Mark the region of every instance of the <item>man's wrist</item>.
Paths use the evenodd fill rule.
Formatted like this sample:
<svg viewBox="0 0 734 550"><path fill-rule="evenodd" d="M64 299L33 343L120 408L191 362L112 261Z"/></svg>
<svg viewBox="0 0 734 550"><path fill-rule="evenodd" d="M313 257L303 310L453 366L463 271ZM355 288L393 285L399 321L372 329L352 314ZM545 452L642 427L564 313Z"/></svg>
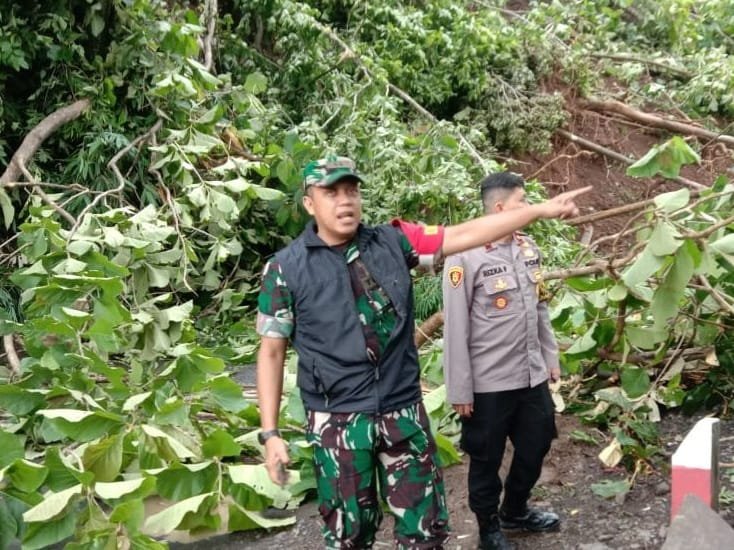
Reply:
<svg viewBox="0 0 734 550"><path fill-rule="evenodd" d="M275 429L264 430L259 432L257 437L260 444L263 445L272 437L276 437L280 438L281 436L280 432L277 428Z"/></svg>

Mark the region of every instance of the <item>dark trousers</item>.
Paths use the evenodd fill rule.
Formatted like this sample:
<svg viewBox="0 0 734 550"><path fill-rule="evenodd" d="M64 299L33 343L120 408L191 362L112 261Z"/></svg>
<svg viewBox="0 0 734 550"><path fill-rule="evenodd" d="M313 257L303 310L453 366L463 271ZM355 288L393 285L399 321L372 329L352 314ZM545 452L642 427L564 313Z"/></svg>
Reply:
<svg viewBox="0 0 734 550"><path fill-rule="evenodd" d="M499 470L505 450L506 438L510 438L514 448L513 460L504 485L503 509L512 516L525 514L528 497L541 472L542 463L556 434L554 415L554 409L547 384L543 383L533 388L474 394L474 409L471 417L463 420L461 447L471 456L468 478L469 502L471 510L476 514L480 521L489 519L497 513L503 485L499 475Z"/></svg>

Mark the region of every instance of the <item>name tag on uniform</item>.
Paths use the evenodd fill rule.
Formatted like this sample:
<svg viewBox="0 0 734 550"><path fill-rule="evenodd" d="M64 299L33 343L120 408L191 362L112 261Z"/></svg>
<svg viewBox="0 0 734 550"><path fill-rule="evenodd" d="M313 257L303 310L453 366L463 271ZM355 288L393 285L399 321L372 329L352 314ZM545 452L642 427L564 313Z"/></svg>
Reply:
<svg viewBox="0 0 734 550"><path fill-rule="evenodd" d="M506 273L507 271L507 266L494 266L496 267L491 267L486 269L481 272L484 277L488 277L502 273Z"/></svg>

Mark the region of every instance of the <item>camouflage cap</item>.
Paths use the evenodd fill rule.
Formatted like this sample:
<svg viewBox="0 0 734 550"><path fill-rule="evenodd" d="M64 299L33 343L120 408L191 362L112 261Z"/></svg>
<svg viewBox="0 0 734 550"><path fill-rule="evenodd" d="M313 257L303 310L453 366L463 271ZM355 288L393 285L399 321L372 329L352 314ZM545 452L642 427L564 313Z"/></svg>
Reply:
<svg viewBox="0 0 734 550"><path fill-rule="evenodd" d="M348 177L355 179L363 183L363 179L356 171L355 163L350 158L333 155L321 159L309 162L304 169L303 174L304 178L303 183L305 191L309 186L328 187L333 185L343 178Z"/></svg>

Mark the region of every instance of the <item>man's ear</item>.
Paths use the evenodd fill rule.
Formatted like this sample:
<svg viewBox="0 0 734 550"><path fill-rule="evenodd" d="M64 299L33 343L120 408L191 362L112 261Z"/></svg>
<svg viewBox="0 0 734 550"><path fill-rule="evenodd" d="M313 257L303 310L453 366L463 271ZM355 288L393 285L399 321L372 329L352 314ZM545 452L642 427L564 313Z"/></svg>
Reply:
<svg viewBox="0 0 734 550"><path fill-rule="evenodd" d="M494 206L494 211L497 213L503 212L504 210L504 203L501 201L496 201L493 206Z"/></svg>
<svg viewBox="0 0 734 550"><path fill-rule="evenodd" d="M303 205L306 210L309 214L313 216L314 212L313 207L313 202L312 197L308 194L304 194L302 199Z"/></svg>

